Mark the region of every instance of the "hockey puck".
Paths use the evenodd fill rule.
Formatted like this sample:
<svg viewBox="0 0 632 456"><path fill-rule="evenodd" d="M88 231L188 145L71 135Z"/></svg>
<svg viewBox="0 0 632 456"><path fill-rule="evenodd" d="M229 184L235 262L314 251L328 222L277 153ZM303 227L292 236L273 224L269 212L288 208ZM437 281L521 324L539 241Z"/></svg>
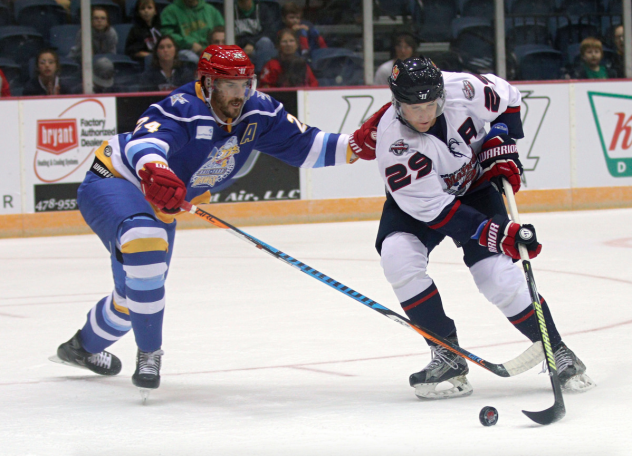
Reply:
<svg viewBox="0 0 632 456"><path fill-rule="evenodd" d="M488 406L484 406L481 410L479 414L479 420L483 426L492 426L496 424L498 420L498 411L494 407Z"/></svg>

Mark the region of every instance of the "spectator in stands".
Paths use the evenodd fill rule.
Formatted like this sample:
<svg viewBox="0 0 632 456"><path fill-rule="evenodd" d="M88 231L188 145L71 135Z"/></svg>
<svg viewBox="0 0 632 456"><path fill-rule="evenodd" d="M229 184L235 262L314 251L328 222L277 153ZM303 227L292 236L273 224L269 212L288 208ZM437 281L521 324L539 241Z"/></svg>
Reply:
<svg viewBox="0 0 632 456"><path fill-rule="evenodd" d="M178 51L177 46L172 37L168 35L164 35L159 40L153 52L153 57L151 66L141 77L141 86L143 90L150 91L170 91L187 83L192 81L194 77L193 71L182 64L178 57Z"/></svg>
<svg viewBox="0 0 632 456"><path fill-rule="evenodd" d="M66 85L66 83L60 80L60 67L58 55L54 49L43 49L38 54L36 58L36 76L28 81L24 86L23 95L27 96L44 95L53 95L68 94L72 93L72 88Z"/></svg>
<svg viewBox="0 0 632 456"><path fill-rule="evenodd" d="M391 60L388 61L379 66L375 74L374 81L374 85L388 85L388 78L391 74L394 63L396 59L404 60L412 57L419 44L412 35L408 33L401 33L396 35L393 40L391 52Z"/></svg>
<svg viewBox="0 0 632 456"><path fill-rule="evenodd" d="M226 41L225 26L217 26L210 31L209 31L207 40L209 45L226 45Z"/></svg>
<svg viewBox="0 0 632 456"><path fill-rule="evenodd" d="M104 7L96 6L92 8L91 24L92 22L92 37L93 55L111 53L115 55L118 41L118 36L115 30L111 26L108 12ZM71 50L67 57L79 60L81 59L81 29L76 34L76 43Z"/></svg>
<svg viewBox="0 0 632 456"><path fill-rule="evenodd" d="M125 49L125 53L132 58L138 61L142 61L147 56L151 54L157 42L161 35L160 30L160 18L157 12L155 0L138 0L134 10L134 24L130 31L126 41Z"/></svg>
<svg viewBox="0 0 632 456"><path fill-rule="evenodd" d="M606 79L616 77L615 73L612 69L608 68L602 63L603 53L603 47L601 41L593 37L587 37L580 43L580 63L575 67L572 78L577 79Z"/></svg>
<svg viewBox="0 0 632 456"><path fill-rule="evenodd" d="M106 57L101 57L94 62L93 67L93 89L94 93L111 93L119 91L114 86L114 71L115 73L114 65L111 60Z"/></svg>
<svg viewBox="0 0 632 456"><path fill-rule="evenodd" d="M11 95L10 90L10 86L9 82L4 74L0 68L0 97L10 97Z"/></svg>
<svg viewBox="0 0 632 456"><path fill-rule="evenodd" d="M265 63L275 55L276 51L274 43L276 32L283 27L281 17L277 3L257 0L236 0L235 5L235 32L236 44L243 48L254 63L256 71L259 72Z"/></svg>
<svg viewBox="0 0 632 456"><path fill-rule="evenodd" d="M294 30L299 37L300 53L304 58L308 58L313 50L327 47L326 42L312 24L306 21L302 20L302 10L295 2L291 1L284 4L281 10L282 20L286 27Z"/></svg>
<svg viewBox="0 0 632 456"><path fill-rule="evenodd" d="M207 45L208 31L219 25L224 25L224 19L218 10L204 0L175 0L172 4L168 5L162 12L160 17L162 26L161 33L172 37L176 45L181 51L180 58L197 63L200 55Z"/></svg>
<svg viewBox="0 0 632 456"><path fill-rule="evenodd" d="M612 64L612 68L616 74L616 77L621 78L625 78L626 76L625 72L624 57L624 41L625 37L624 32L624 25L619 25L614 29L613 34L613 41L616 49L616 53L614 56Z"/></svg>
<svg viewBox="0 0 632 456"><path fill-rule="evenodd" d="M262 88L271 87L318 87L318 82L309 66L305 60L297 54L299 43L297 35L292 29L286 28L279 32L277 40L278 56L270 60L265 64L261 73L260 81Z"/></svg>

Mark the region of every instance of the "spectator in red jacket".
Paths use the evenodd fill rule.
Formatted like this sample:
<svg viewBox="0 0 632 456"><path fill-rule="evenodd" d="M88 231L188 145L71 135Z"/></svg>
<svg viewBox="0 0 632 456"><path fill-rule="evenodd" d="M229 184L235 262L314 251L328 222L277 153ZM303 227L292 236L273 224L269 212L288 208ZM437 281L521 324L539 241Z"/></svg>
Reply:
<svg viewBox="0 0 632 456"><path fill-rule="evenodd" d="M314 49L327 48L327 44L323 38L310 22L302 20L302 9L295 3L291 1L284 4L281 11L282 15L282 19L285 26L295 31L299 37L300 53L303 57L308 58Z"/></svg>
<svg viewBox="0 0 632 456"><path fill-rule="evenodd" d="M318 82L309 66L305 60L297 54L298 48L298 38L295 32L291 29L281 29L277 37L277 42L278 56L268 61L264 66L262 70L260 79L261 87L318 87Z"/></svg>
<svg viewBox="0 0 632 456"><path fill-rule="evenodd" d="M11 96L9 82L5 76L1 69L0 70L0 96L3 97L7 97Z"/></svg>

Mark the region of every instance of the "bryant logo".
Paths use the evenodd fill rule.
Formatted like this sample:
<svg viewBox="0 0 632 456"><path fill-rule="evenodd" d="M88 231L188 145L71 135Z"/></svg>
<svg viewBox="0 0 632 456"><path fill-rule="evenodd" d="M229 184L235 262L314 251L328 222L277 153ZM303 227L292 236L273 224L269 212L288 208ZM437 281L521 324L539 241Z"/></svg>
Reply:
<svg viewBox="0 0 632 456"><path fill-rule="evenodd" d="M409 150L409 145L405 143L403 139L399 139L394 143L390 146L389 151L395 155L400 156Z"/></svg>
<svg viewBox="0 0 632 456"><path fill-rule="evenodd" d="M395 65L392 70L392 72L391 76L394 82L395 79L396 80L400 72L399 68Z"/></svg>
<svg viewBox="0 0 632 456"><path fill-rule="evenodd" d="M77 124L76 119L54 119L50 120L37 120L37 149L58 155L64 153L79 146L77 134Z"/></svg>
<svg viewBox="0 0 632 456"><path fill-rule="evenodd" d="M471 100L474 98L475 94L475 90L473 86L469 81L465 80L464 82L463 80L463 88L462 90L466 99Z"/></svg>

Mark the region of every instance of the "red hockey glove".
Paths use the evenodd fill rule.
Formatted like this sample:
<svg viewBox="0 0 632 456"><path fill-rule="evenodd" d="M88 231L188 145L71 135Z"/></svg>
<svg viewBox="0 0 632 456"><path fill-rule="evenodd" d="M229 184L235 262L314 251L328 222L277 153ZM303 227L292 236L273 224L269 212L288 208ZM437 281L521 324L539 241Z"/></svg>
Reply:
<svg viewBox="0 0 632 456"><path fill-rule="evenodd" d="M478 241L481 246L487 247L490 252L495 253L502 253L509 256L514 259L521 259L519 252L518 245L522 244L526 246L530 259L535 258L541 251L542 245L537 242L536 232L533 225L527 224L520 225L511 221L508 217L500 215L496 215L485 224L482 230Z"/></svg>
<svg viewBox="0 0 632 456"><path fill-rule="evenodd" d="M521 184L521 176L523 172L523 168L519 158L516 143L508 134L507 127L503 124L496 124L491 129L486 138L478 155L478 159L482 169L482 175L480 179L492 182L499 191L503 193L502 179L506 178L512 187L515 194L519 191Z"/></svg>
<svg viewBox="0 0 632 456"><path fill-rule="evenodd" d="M147 200L165 213L174 214L180 212L180 206L184 200L186 195L186 187L184 184L167 165L160 163L148 163L138 172L141 179L141 188Z"/></svg>
<svg viewBox="0 0 632 456"><path fill-rule="evenodd" d="M349 140L349 145L354 154L360 158L366 160L372 160L376 158L375 150L377 137L377 127L385 111L392 105L390 101L374 114L357 130L352 134Z"/></svg>

